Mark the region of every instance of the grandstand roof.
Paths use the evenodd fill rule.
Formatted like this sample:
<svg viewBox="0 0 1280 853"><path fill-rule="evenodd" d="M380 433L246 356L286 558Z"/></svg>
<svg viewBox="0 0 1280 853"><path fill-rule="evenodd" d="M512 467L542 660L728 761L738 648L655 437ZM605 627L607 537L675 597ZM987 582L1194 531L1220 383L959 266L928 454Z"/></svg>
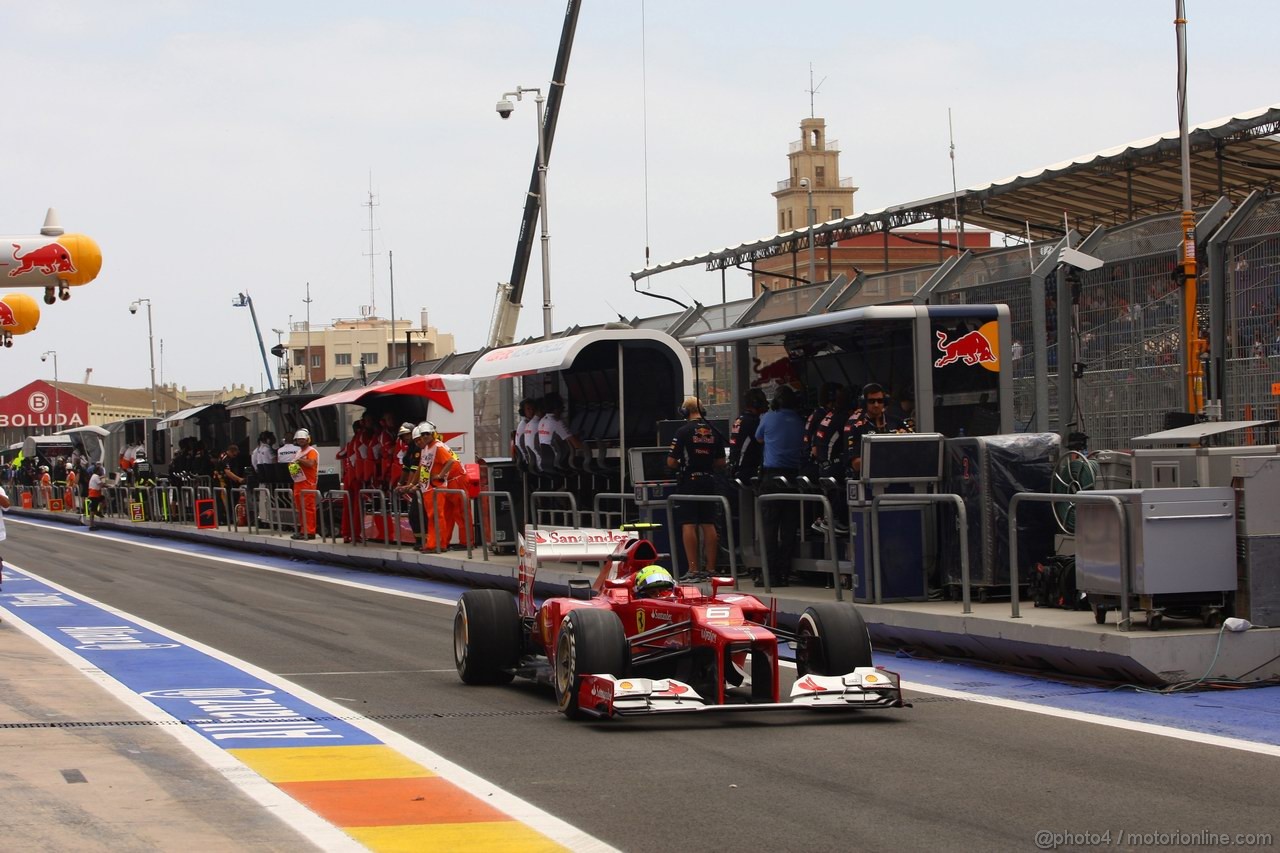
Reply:
<svg viewBox="0 0 1280 853"><path fill-rule="evenodd" d="M953 217L957 199L965 223L1007 233L1024 234L1028 222L1034 239L1061 235L1063 211L1070 215L1072 227L1082 231L1182 208L1179 134L1176 130L958 191L819 224L812 230L815 247L858 236ZM1280 179L1280 104L1198 124L1189 130L1193 206L1207 205L1224 195L1240 198L1252 190L1276 187ZM633 281L681 267L705 264L708 270L727 268L807 249L810 229L801 229L632 272Z"/></svg>

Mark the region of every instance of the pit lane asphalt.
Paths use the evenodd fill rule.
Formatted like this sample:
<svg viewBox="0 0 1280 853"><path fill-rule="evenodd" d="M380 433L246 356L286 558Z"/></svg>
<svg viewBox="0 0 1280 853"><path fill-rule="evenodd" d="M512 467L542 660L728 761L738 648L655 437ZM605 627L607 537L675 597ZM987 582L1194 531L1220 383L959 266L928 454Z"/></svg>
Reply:
<svg viewBox="0 0 1280 853"><path fill-rule="evenodd" d="M913 709L832 716L790 712L749 716L647 719L575 725L553 712L550 690L524 683L495 688L466 687L457 680L452 661L452 607L135 546L123 538L22 525L3 546L6 558L56 583L265 668L387 726L600 839L626 851L765 849L1034 849L1035 833L1170 832L1280 832L1275 757L935 696L909 694Z"/></svg>

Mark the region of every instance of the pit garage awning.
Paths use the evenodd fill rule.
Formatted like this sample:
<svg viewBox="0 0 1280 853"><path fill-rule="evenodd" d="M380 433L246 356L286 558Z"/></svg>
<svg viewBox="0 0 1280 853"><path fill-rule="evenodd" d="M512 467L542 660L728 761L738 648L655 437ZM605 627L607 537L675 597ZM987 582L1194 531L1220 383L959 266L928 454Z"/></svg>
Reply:
<svg viewBox="0 0 1280 853"><path fill-rule="evenodd" d="M156 429L166 429L221 404L207 404L182 410L160 421L157 425Z"/></svg>
<svg viewBox="0 0 1280 853"><path fill-rule="evenodd" d="M101 437L107 436L111 434L109 430L103 427L91 424L62 430L58 431L57 435L90 434Z"/></svg>
<svg viewBox="0 0 1280 853"><path fill-rule="evenodd" d="M492 379L516 377L565 370L571 367L579 354L593 344L603 341L616 341L620 347L630 343L670 350L683 373L683 388L691 387L692 371L685 349L671 336L655 330L633 329L605 329L580 334L495 349L486 352L472 367L469 374L472 379Z"/></svg>
<svg viewBox="0 0 1280 853"><path fill-rule="evenodd" d="M403 395L423 397L449 411L453 412L453 404L448 391L458 390L470 383L470 378L460 374L430 374L411 376L372 385L349 389L316 399L303 406L303 410L346 404L356 404L375 397L393 395Z"/></svg>

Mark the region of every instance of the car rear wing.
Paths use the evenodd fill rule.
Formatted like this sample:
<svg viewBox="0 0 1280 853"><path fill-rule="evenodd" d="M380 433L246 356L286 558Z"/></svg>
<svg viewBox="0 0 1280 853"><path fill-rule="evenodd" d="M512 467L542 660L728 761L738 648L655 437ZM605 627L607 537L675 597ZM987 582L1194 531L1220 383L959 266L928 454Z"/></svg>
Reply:
<svg viewBox="0 0 1280 853"><path fill-rule="evenodd" d="M643 541L630 532L610 529L545 527L529 524L518 539L519 553L518 596L521 616L531 617L535 615L534 585L539 564L549 562L578 562L601 561L626 557L627 553L637 551L636 546Z"/></svg>

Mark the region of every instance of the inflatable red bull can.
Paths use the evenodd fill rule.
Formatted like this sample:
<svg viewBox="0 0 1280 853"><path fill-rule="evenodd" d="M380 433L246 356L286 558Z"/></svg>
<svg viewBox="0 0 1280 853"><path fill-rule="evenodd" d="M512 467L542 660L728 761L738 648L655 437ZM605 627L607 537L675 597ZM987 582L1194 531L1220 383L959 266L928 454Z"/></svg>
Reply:
<svg viewBox="0 0 1280 853"><path fill-rule="evenodd" d="M13 337L26 334L36 329L40 320L40 310L35 300L26 294L10 293L0 297L0 342L6 347L11 346Z"/></svg>

